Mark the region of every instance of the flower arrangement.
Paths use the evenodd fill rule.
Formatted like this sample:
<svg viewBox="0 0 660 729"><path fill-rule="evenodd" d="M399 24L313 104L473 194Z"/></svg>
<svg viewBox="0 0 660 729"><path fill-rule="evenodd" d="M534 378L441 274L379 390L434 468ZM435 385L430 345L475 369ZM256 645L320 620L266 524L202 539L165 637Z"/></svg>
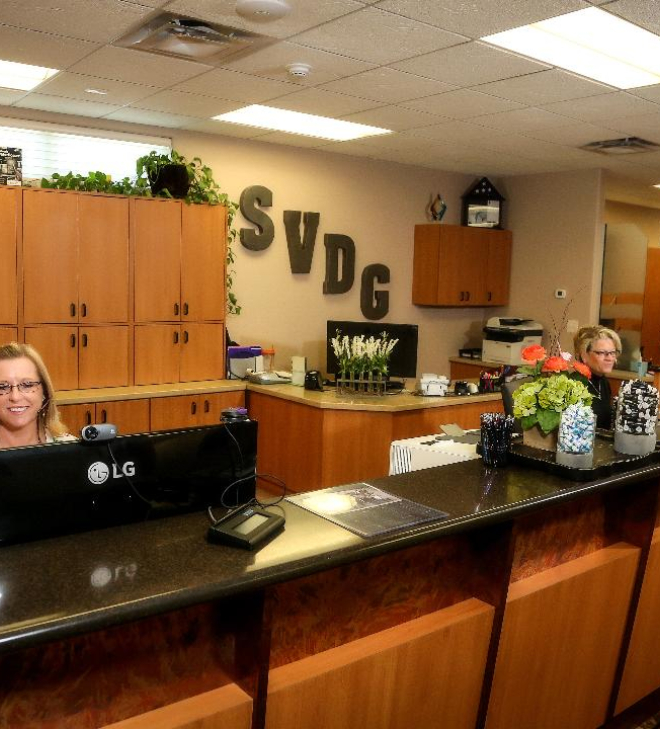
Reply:
<svg viewBox="0 0 660 729"><path fill-rule="evenodd" d="M592 373L586 365L573 359L571 355L560 350L558 355L548 356L545 348L539 345L533 345L524 349L521 354L522 358L527 364L518 368L518 372L532 376L533 380L522 384L513 392L514 415L521 423L523 430L527 430L537 425L547 434L558 428L562 412L571 405L580 404L590 406L593 396L588 386Z"/></svg>
<svg viewBox="0 0 660 729"><path fill-rule="evenodd" d="M337 331L337 335L330 340L334 353L338 360L340 377L357 376L364 374L387 376L389 359L398 339L389 339L386 332L382 332L378 338L372 336L367 338L363 335L350 337Z"/></svg>

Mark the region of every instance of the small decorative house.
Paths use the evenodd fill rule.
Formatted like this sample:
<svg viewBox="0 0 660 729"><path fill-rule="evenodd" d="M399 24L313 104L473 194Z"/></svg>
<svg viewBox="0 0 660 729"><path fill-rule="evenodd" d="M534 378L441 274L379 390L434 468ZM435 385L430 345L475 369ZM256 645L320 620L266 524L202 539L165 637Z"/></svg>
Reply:
<svg viewBox="0 0 660 729"><path fill-rule="evenodd" d="M501 228L502 210L505 199L487 178L483 177L465 192L462 198L462 225L474 227Z"/></svg>

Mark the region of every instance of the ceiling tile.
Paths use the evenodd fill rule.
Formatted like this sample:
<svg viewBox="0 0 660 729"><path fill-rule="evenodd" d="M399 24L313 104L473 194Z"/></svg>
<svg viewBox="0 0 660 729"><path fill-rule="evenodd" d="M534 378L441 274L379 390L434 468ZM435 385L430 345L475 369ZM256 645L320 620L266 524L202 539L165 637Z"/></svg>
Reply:
<svg viewBox="0 0 660 729"><path fill-rule="evenodd" d="M607 126L613 129L622 131L620 136L637 136L656 143L660 143L660 113L652 113L648 114L632 115L620 118L613 118L608 121Z"/></svg>
<svg viewBox="0 0 660 729"><path fill-rule="evenodd" d="M296 36L297 43L338 53L354 58L382 65L454 45L466 40L464 37L439 30L429 25L369 7L360 11L340 18Z"/></svg>
<svg viewBox="0 0 660 729"><path fill-rule="evenodd" d="M314 88L309 88L281 97L270 103L270 105L279 108L306 113L322 115L338 118L353 113L361 112L376 107L385 105L373 101Z"/></svg>
<svg viewBox="0 0 660 729"><path fill-rule="evenodd" d="M172 86L175 90L188 92L249 103L259 103L291 93L300 89L298 85L266 78L260 78L235 71L221 68L212 70Z"/></svg>
<svg viewBox="0 0 660 729"><path fill-rule="evenodd" d="M213 22L247 30L275 38L285 38L341 16L364 8L363 4L354 0L323 0L323 2L309 2L309 0L287 0L292 9L289 15L273 22L265 23L250 22L235 13L235 0L173 0L166 8L168 12L180 13L209 22Z"/></svg>
<svg viewBox="0 0 660 729"><path fill-rule="evenodd" d="M79 40L75 40L42 32L18 29L5 25L0 25L0 59L42 66L62 70L99 48L98 44Z"/></svg>
<svg viewBox="0 0 660 729"><path fill-rule="evenodd" d="M400 71L384 67L367 71L322 85L322 89L369 99L391 103L399 102L440 93L453 89L451 85L438 81L424 78Z"/></svg>
<svg viewBox="0 0 660 729"><path fill-rule="evenodd" d="M458 86L465 87L522 75L549 68L549 66L479 42L470 42L391 64L394 68L441 81Z"/></svg>
<svg viewBox="0 0 660 729"><path fill-rule="evenodd" d="M19 90L0 88L0 105L10 105L17 101L26 95L27 92Z"/></svg>
<svg viewBox="0 0 660 729"><path fill-rule="evenodd" d="M550 112L585 121L606 123L613 118L645 113L660 112L660 105L651 102L621 91L551 104L544 105L542 108Z"/></svg>
<svg viewBox="0 0 660 729"><path fill-rule="evenodd" d="M259 141L269 142L291 146L307 148L316 148L321 147L327 144L327 140L300 135L293 134L289 134L282 132L268 132L259 137Z"/></svg>
<svg viewBox="0 0 660 729"><path fill-rule="evenodd" d="M441 117L396 106L385 106L343 116L345 120L396 130L404 130L427 126L431 124L437 124Z"/></svg>
<svg viewBox="0 0 660 729"><path fill-rule="evenodd" d="M646 0L615 0L615 2L607 3L606 10L645 28L650 31L660 35L660 8L657 2Z"/></svg>
<svg viewBox="0 0 660 729"><path fill-rule="evenodd" d="M186 116L208 118L240 108L244 104L240 102L199 95L171 90L164 90L131 104L131 108L137 108L163 112L176 115L185 110Z"/></svg>
<svg viewBox="0 0 660 729"><path fill-rule="evenodd" d="M237 124L233 124L225 122L220 122L213 120L193 120L185 126L185 130L198 131L208 133L247 139L260 137L267 133L262 129L258 129Z"/></svg>
<svg viewBox="0 0 660 729"><path fill-rule="evenodd" d="M483 126L472 124L468 121L458 120L453 120L442 123L437 123L433 125L421 128L412 129L405 132L406 136L450 144L463 152L468 151L474 146L486 146L484 141L491 136L499 136L500 133L489 130L485 130Z"/></svg>
<svg viewBox="0 0 660 729"><path fill-rule="evenodd" d="M641 98L660 104L660 85L652 85L628 90L628 93L636 97Z"/></svg>
<svg viewBox="0 0 660 729"><path fill-rule="evenodd" d="M45 82L39 88L39 93L86 101L93 101L121 106L149 96L155 93L158 89L154 87L118 81L71 73L63 71ZM86 92L89 88L106 91L106 95L96 95Z"/></svg>
<svg viewBox="0 0 660 729"><path fill-rule="evenodd" d="M41 0L29 3L29 11L26 13L26 0L2 0L2 23L8 25L91 41L109 42L125 33L152 13L152 8L136 3L119 0L68 0L64 3L56 0Z"/></svg>
<svg viewBox="0 0 660 729"><path fill-rule="evenodd" d="M108 119L119 121L129 122L153 126L159 126L167 128L187 128L187 125L191 123L192 118L187 116L181 115L168 114L154 111L125 107L104 117Z"/></svg>
<svg viewBox="0 0 660 729"><path fill-rule="evenodd" d="M444 0L430 3L426 0L381 0L376 7L429 23L441 28L475 38L587 7L588 3L581 0L489 0L485 2L476 0Z"/></svg>
<svg viewBox="0 0 660 729"><path fill-rule="evenodd" d="M283 41L233 61L229 58L222 66L229 69L246 73L256 76L270 78L305 86L315 86L368 70L374 66L371 64L287 41ZM305 63L312 67L307 77L292 77L286 67L293 63Z"/></svg>
<svg viewBox="0 0 660 729"><path fill-rule="evenodd" d="M177 59L135 50L105 46L67 69L75 73L119 80L162 88L190 78L209 70L209 66L191 61Z"/></svg>
<svg viewBox="0 0 660 729"><path fill-rule="evenodd" d="M593 142L619 138L621 134L610 128L582 122L583 123L573 123L566 126L553 127L549 126L533 128L523 130L524 134L535 139L577 148Z"/></svg>
<svg viewBox="0 0 660 729"><path fill-rule="evenodd" d="M509 111L476 117L471 119L472 123L481 125L485 127L507 131L513 131L523 133L535 130L568 125L572 122L569 119L540 109L532 108L522 108Z"/></svg>
<svg viewBox="0 0 660 729"><path fill-rule="evenodd" d="M105 115L121 108L120 106L73 99L63 99L59 97L38 93L31 93L15 103L15 107L27 108L96 118L105 116Z"/></svg>
<svg viewBox="0 0 660 729"><path fill-rule="evenodd" d="M521 104L514 101L506 100L471 90L462 89L402 103L407 108L423 111L457 119L466 118L521 108Z"/></svg>

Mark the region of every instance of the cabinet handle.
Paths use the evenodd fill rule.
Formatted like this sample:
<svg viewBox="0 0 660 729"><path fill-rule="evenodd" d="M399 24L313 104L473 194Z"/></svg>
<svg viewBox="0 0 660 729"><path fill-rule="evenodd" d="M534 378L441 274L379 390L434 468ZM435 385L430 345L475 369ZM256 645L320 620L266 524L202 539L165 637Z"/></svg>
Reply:
<svg viewBox="0 0 660 729"><path fill-rule="evenodd" d="M183 339L184 343L188 343L189 339L189 334L187 330L184 330L183 335Z"/></svg>
<svg viewBox="0 0 660 729"><path fill-rule="evenodd" d="M175 331L173 336L174 342L174 344L178 344L179 340L179 332L177 331Z"/></svg>
<svg viewBox="0 0 660 729"><path fill-rule="evenodd" d="M174 315L177 316L179 315L179 305L180 304L176 303L174 305Z"/></svg>
<svg viewBox="0 0 660 729"><path fill-rule="evenodd" d="M492 300L492 292L489 291L487 295L487 300L490 301Z"/></svg>
<svg viewBox="0 0 660 729"><path fill-rule="evenodd" d="M466 293L466 299L464 300L469 301L470 299L470 293L468 290Z"/></svg>
<svg viewBox="0 0 660 729"><path fill-rule="evenodd" d="M459 301L463 301L464 299L464 293L462 290L460 293Z"/></svg>
<svg viewBox="0 0 660 729"><path fill-rule="evenodd" d="M195 401L194 400L191 404L191 414L194 415L196 414L197 410L197 402Z"/></svg>
<svg viewBox="0 0 660 729"><path fill-rule="evenodd" d="M76 307L75 303L71 303L70 306L70 315L71 317L75 317L76 313Z"/></svg>
<svg viewBox="0 0 660 729"><path fill-rule="evenodd" d="M71 334L70 339L71 345L70 343L71 348L75 348L76 344L76 336L75 334Z"/></svg>
<svg viewBox="0 0 660 729"><path fill-rule="evenodd" d="M189 312L189 306L187 302L184 302L183 309L183 314L187 316Z"/></svg>
<svg viewBox="0 0 660 729"><path fill-rule="evenodd" d="M92 417L91 412L90 410L86 410L85 416L86 424L89 425L92 423Z"/></svg>
<svg viewBox="0 0 660 729"><path fill-rule="evenodd" d="M106 409L102 409L101 414L102 414L101 421L103 423L107 423L107 413Z"/></svg>
<svg viewBox="0 0 660 729"><path fill-rule="evenodd" d="M82 303L81 306L81 313L82 317L86 317L87 313L87 308L85 303Z"/></svg>
<svg viewBox="0 0 660 729"><path fill-rule="evenodd" d="M209 413L210 411L210 404L208 399L205 399L204 402L204 411L205 413Z"/></svg>
<svg viewBox="0 0 660 729"><path fill-rule="evenodd" d="M88 341L88 337L86 333L83 333L82 338L82 345L83 347L87 347Z"/></svg>

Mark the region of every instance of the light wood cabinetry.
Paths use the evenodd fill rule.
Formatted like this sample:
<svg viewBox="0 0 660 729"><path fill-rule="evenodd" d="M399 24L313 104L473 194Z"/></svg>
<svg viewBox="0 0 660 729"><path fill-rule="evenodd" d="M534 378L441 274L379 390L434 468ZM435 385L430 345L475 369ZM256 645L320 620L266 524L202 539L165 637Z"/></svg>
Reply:
<svg viewBox="0 0 660 729"><path fill-rule="evenodd" d="M647 248L646 276L643 305L641 336L641 344L644 349L644 360L651 360L656 364L660 363L660 248Z"/></svg>
<svg viewBox="0 0 660 729"><path fill-rule="evenodd" d="M129 361L129 326L105 326L89 327L67 326L25 327L25 341L35 347L47 363L56 390L68 390L82 388L127 386L130 382Z"/></svg>
<svg viewBox="0 0 660 729"><path fill-rule="evenodd" d="M8 327L0 326L0 344L12 341L16 341L18 337L18 331L16 327Z"/></svg>
<svg viewBox="0 0 660 729"><path fill-rule="evenodd" d="M19 215L21 199L19 190L10 188L0 189L0 255L2 262L3 281L0 290L0 324L16 324L18 308L17 293L17 254ZM1 333L4 328L0 328Z"/></svg>
<svg viewBox="0 0 660 729"><path fill-rule="evenodd" d="M23 198L23 251L24 319L27 324L46 323L107 323L127 321L129 312L129 239L128 200L122 197L44 190L25 190Z"/></svg>
<svg viewBox="0 0 660 729"><path fill-rule="evenodd" d="M146 399L142 399L66 405L57 406L62 420L72 434L77 435L83 427L92 423L111 423L117 426L119 434L125 434L146 432L150 431L150 401Z"/></svg>
<svg viewBox="0 0 660 729"><path fill-rule="evenodd" d="M412 300L414 304L434 306L499 306L508 304L512 239L511 232L471 227L434 224L415 226Z"/></svg>
<svg viewBox="0 0 660 729"><path fill-rule="evenodd" d="M152 398L151 403L151 431L174 429L178 427L191 427L215 424L220 421L222 410L229 407L239 407L243 405L245 400L243 391L222 393L211 393L199 395L164 397L166 398Z"/></svg>

